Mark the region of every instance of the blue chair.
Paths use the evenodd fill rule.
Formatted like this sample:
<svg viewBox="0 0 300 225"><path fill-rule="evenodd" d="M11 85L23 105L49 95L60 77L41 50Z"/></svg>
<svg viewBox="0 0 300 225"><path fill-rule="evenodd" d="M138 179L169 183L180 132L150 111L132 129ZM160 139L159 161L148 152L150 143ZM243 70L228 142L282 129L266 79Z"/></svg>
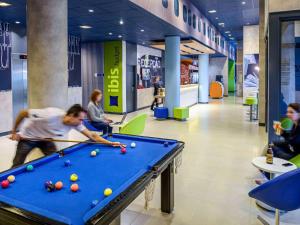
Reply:
<svg viewBox="0 0 300 225"><path fill-rule="evenodd" d="M297 169L279 176L257 187L249 192L249 196L262 202L276 209L275 212L275 225L279 225L280 221L280 214L279 210L286 211L292 211L300 208L300 169Z"/></svg>
<svg viewBox="0 0 300 225"><path fill-rule="evenodd" d="M83 122L84 125L88 130L96 132L102 132L102 131L97 129L93 126L92 125L88 119L84 119Z"/></svg>

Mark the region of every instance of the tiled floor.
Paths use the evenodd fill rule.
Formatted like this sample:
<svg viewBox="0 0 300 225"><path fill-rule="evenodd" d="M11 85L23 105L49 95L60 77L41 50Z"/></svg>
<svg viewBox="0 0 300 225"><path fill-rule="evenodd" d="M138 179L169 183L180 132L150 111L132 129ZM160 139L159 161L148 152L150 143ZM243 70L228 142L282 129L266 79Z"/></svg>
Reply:
<svg viewBox="0 0 300 225"><path fill-rule="evenodd" d="M149 115L145 135L172 138L184 141L186 145L183 156L183 163L175 179L175 212L170 215L160 214L160 187L159 178L156 184L155 194L149 210L144 210L144 196L142 195L129 206L122 215L122 225L129 225L246 225L260 225L256 218L257 213L263 214L269 218L273 215L259 211L252 200L246 194L254 187L253 178L258 177L259 173L251 164L252 158L261 154L262 150L266 143L266 134L263 128L258 127L257 123L249 122L246 114L247 108L241 104L240 99L230 97L223 100L215 100L207 105L197 105L191 108L189 121L183 122L170 120L162 121L155 120L149 110L145 110ZM0 139L0 171L9 168L14 152L15 144L4 137ZM293 224L300 224L299 211L283 215L283 220ZM30 159L40 156L40 152L36 151L30 156ZM74 131L71 136L80 137ZM137 113L128 115L128 119ZM121 116L112 115L113 119Z"/></svg>

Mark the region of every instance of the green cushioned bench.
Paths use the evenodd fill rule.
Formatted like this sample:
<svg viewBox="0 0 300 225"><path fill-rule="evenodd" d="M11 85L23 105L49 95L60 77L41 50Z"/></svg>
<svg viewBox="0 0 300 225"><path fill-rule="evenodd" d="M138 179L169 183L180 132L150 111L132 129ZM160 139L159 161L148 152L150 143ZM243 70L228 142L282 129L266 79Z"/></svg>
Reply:
<svg viewBox="0 0 300 225"><path fill-rule="evenodd" d="M189 118L189 108L187 107L175 107L174 110L174 119L181 120L185 120Z"/></svg>
<svg viewBox="0 0 300 225"><path fill-rule="evenodd" d="M289 160L290 162L295 164L299 169L300 167L300 154L298 155L293 158Z"/></svg>

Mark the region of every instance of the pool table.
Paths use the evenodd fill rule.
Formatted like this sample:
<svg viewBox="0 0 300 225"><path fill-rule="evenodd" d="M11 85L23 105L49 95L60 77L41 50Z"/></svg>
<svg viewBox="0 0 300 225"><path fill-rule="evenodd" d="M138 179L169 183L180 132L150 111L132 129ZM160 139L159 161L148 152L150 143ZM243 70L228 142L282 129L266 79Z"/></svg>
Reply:
<svg viewBox="0 0 300 225"><path fill-rule="evenodd" d="M14 175L17 179L6 188L0 188L0 224L67 224L78 225L89 224L106 225L116 221L121 213L145 188L151 181L161 175L161 211L171 213L174 207L174 158L183 151L184 143L179 141L159 138L114 134L104 137L112 141L118 141L127 145L127 152L122 154L119 147L113 147L100 144L79 144L50 155L13 169L0 173L0 181L6 180L9 175ZM49 180L53 182L62 181L64 185L63 189L48 192L43 184ZM79 186L79 191L73 193L69 187L76 182ZM80 178L75 182L71 181L69 176L74 173ZM114 192L109 196L104 196L104 191L108 187ZM92 157L90 153L95 149L99 149L97 156ZM26 170L28 164L35 168L31 171ZM131 148L131 142L136 143L136 148ZM69 160L71 164L66 167L65 162ZM92 202L97 200L98 204L92 206Z"/></svg>

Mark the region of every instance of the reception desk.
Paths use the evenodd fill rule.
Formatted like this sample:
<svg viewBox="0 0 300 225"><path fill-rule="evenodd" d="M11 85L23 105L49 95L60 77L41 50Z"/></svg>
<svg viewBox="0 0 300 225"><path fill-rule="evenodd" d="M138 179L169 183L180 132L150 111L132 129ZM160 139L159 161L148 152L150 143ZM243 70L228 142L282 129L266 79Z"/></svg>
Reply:
<svg viewBox="0 0 300 225"><path fill-rule="evenodd" d="M198 88L198 84L192 84L188 85L181 85L180 94L180 107L188 107L198 103L198 95L199 91Z"/></svg>

